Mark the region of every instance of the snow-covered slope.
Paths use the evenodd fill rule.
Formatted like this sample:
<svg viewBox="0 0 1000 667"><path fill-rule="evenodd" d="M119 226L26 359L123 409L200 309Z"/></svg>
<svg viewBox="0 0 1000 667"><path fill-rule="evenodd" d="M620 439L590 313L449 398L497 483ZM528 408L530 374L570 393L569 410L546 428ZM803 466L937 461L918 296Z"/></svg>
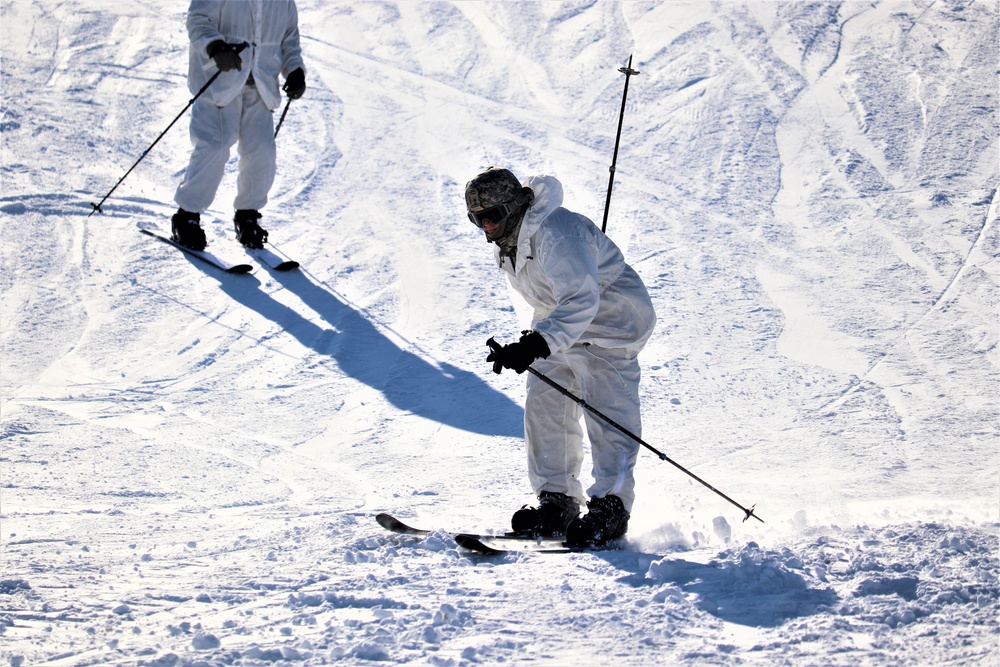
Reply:
<svg viewBox="0 0 1000 667"><path fill-rule="evenodd" d="M136 221L166 221L189 150L185 115L93 217L90 210L187 104L184 4L162 0L0 0L2 187L0 194L0 559L0 660L13 665L365 664L373 660L419 664L806 665L997 664L1000 484L998 146L998 5L987 1L787 2L299 2L309 90L289 111L278 138L279 173L264 220L275 246L303 263L295 273L223 274L137 232ZM489 372L485 339L513 340L524 323L481 236L464 217L462 185L490 163L561 178L569 207L601 220L628 56L634 60L608 231L649 286L660 320L643 356L644 438L766 520L741 524L742 512L649 453L640 454L638 495L626 549L599 553L469 558L442 532L422 540L387 534L373 520L381 510L429 528L499 529L530 496L521 449L523 378ZM232 175L206 216L213 250L245 261L231 231Z"/></svg>

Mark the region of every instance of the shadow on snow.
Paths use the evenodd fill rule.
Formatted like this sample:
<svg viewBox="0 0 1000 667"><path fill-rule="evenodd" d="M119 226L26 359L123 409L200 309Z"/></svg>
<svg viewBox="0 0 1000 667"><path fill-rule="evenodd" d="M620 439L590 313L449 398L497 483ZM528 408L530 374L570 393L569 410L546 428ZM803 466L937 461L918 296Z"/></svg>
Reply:
<svg viewBox="0 0 1000 667"><path fill-rule="evenodd" d="M761 560L741 553L735 560L714 561L704 564L669 558L652 564L646 576L652 582L660 582L684 593L695 595L698 608L724 621L752 627L776 627L791 619L815 615L837 602L838 597L832 589L812 587L806 577L782 564L765 559Z"/></svg>
<svg viewBox="0 0 1000 667"><path fill-rule="evenodd" d="M483 435L521 437L523 433L523 409L504 394L492 388L474 374L447 363L433 364L414 353L400 348L362 315L322 285L314 283L303 271L270 272L275 279L321 317L331 328L321 327L260 289L260 282L249 276L233 277L220 273L189 257L191 264L217 278L223 291L237 302L275 323L306 347L335 361L344 374L381 392L390 403L400 410L459 429Z"/></svg>
<svg viewBox="0 0 1000 667"><path fill-rule="evenodd" d="M778 627L787 621L828 611L840 599L831 588L819 587L799 570L794 558L763 550L752 541L735 551L724 552L706 564L677 558L632 551L601 551L593 553L620 570L631 573L618 578L619 582L630 586L655 588L653 600L659 603L693 604L699 609L724 621L751 627Z"/></svg>
<svg viewBox="0 0 1000 667"><path fill-rule="evenodd" d="M724 552L706 564L668 556L664 557L632 552L599 552L601 556L620 569L634 572L619 579L624 584L659 588L652 598L659 602L685 602L689 600L698 608L726 622L753 627L777 627L790 620L820 613L830 609L840 599L832 589L818 587L801 572L793 557L785 558L762 549L750 541L735 552Z"/></svg>

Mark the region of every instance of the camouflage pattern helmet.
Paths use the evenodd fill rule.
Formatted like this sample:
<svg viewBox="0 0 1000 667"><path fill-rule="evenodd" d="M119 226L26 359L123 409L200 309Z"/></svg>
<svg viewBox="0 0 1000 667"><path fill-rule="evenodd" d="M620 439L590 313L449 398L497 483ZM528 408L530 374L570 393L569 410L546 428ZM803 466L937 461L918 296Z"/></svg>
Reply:
<svg viewBox="0 0 1000 667"><path fill-rule="evenodd" d="M515 200L521 190L521 184L511 171L502 168L490 167L466 184L465 193L467 208L470 212L478 212Z"/></svg>
<svg viewBox="0 0 1000 667"><path fill-rule="evenodd" d="M484 231L489 242L501 242L517 230L525 209L533 201L533 193L530 188L522 186L513 173L506 169L491 167L467 183L465 193L469 219L475 225Z"/></svg>

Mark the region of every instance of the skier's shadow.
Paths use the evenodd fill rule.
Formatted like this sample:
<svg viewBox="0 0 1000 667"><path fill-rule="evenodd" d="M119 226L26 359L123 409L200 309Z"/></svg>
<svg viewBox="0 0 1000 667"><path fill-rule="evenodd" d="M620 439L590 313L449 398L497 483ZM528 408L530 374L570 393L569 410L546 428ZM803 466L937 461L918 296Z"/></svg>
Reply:
<svg viewBox="0 0 1000 667"><path fill-rule="evenodd" d="M792 619L815 615L835 607L840 598L832 588L817 585L802 573L765 554L759 557L760 551L756 544L750 542L737 557L711 561L707 564L690 561L673 555L661 556L646 553L606 551L596 553L623 572L633 572L619 578L620 583L653 591L652 599L658 603L684 605L693 604L701 610L727 622L753 627L777 627Z"/></svg>
<svg viewBox="0 0 1000 667"><path fill-rule="evenodd" d="M218 276L222 290L236 301L275 323L306 347L333 360L344 374L377 390L396 408L448 426L483 435L521 437L523 433L523 409L504 394L492 388L476 375L444 362L434 364L412 352L400 348L361 314L321 284L314 283L301 269L287 272L270 271L271 276L322 318L330 327L322 327L262 291L260 282L252 277Z"/></svg>

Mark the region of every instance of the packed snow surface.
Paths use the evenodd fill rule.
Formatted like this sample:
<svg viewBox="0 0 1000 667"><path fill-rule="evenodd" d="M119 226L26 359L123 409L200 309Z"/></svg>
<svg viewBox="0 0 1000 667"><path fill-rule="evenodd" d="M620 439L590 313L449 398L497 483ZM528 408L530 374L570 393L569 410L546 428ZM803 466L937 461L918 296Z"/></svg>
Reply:
<svg viewBox="0 0 1000 667"><path fill-rule="evenodd" d="M93 216L92 209L188 102L185 3L166 0L0 0L2 99L0 458L0 663L12 665L363 665L377 662L440 665L998 665L998 514L1000 510L998 136L998 5L994 1L706 2L457 2L299 0L308 90L289 110L278 138L279 173L263 220L276 250L302 262L301 271L228 275L137 232L137 222L166 224L190 148L185 114ZM513 341L526 323L482 237L464 216L463 183L490 164L562 179L567 206L601 222L629 55L634 58L607 230L650 288L660 322L643 356L644 438L737 502L738 508L649 452L639 455L637 501L623 548L593 553L469 556L444 530L502 530L514 509L532 501L522 450L523 376L493 374L485 361L487 337ZM233 260L248 260L232 237L235 161L205 221L212 250ZM434 531L424 539L387 533L373 519L381 511ZM740 520L750 505L765 522Z"/></svg>

